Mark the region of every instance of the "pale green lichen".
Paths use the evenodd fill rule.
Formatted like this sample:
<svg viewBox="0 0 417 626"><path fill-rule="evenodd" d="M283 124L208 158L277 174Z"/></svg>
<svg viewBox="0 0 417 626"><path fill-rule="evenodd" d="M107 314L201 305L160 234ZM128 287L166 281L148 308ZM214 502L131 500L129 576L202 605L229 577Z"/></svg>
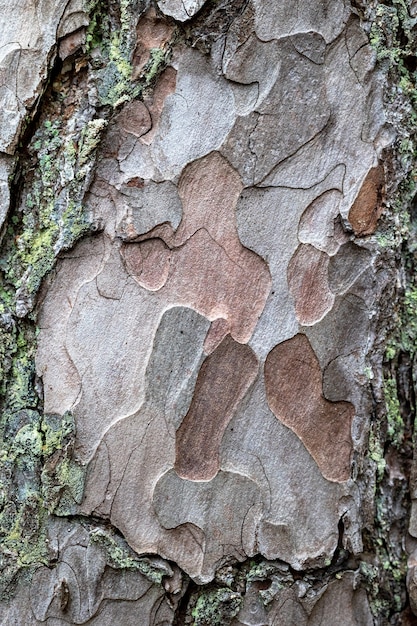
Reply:
<svg viewBox="0 0 417 626"><path fill-rule="evenodd" d="M246 583L249 584L255 581L260 581L269 580L270 586L266 589L260 590L259 595L261 600L264 605L268 605L273 599L279 591L294 583L294 579L288 567L284 564L277 564L276 562L263 560L257 563L251 563L248 571L246 575Z"/></svg>
<svg viewBox="0 0 417 626"><path fill-rule="evenodd" d="M63 449L67 442L68 438L72 438L75 433L75 423L71 412L67 412L62 416L55 414L43 414L40 427L43 437L43 447L42 451L45 457L52 455L55 452Z"/></svg>
<svg viewBox="0 0 417 626"><path fill-rule="evenodd" d="M160 48L150 48L150 57L148 62L145 66L144 70L144 74L146 86L150 84L166 65L167 61L167 54L165 50Z"/></svg>
<svg viewBox="0 0 417 626"><path fill-rule="evenodd" d="M60 251L71 247L89 228L90 222L82 203L88 184L88 176L95 162L95 151L104 125L100 119L90 125L76 109L73 117L66 122L47 119L41 122L28 147L21 202L9 221L0 258L3 282L0 294L4 363L1 371L2 399L2 413L0 421L0 491L8 495L0 510L0 559L2 566L0 593L4 594L21 570L47 561L48 550L45 541L45 523L48 511L55 510L63 496L79 501L83 483L80 469L70 466L69 455L74 434L74 424L69 416L56 416L56 422L42 413L42 402L35 388L36 374L35 369L36 333L31 312L42 280L53 267ZM53 477L44 469L54 466ZM82 161L80 165L80 146L83 150Z"/></svg>
<svg viewBox="0 0 417 626"><path fill-rule="evenodd" d="M7 499L0 508L0 563L2 563L0 581L0 598L4 595L20 570L30 568L37 563L46 563L48 554L43 527L46 513L42 505L39 487L39 476L42 460L42 448L43 444L39 426L41 417L39 411L22 409L14 413L9 413L7 421L2 418L0 477L0 490L7 495Z"/></svg>
<svg viewBox="0 0 417 626"><path fill-rule="evenodd" d="M41 477L41 490L43 501L43 505L49 512L59 516L75 514L77 510L77 505L81 503L84 490L86 468L78 463L72 458L73 446L75 435L75 422L71 413L67 412L62 416L54 414L44 414L41 424L41 429L43 437L43 465Z"/></svg>
<svg viewBox="0 0 417 626"><path fill-rule="evenodd" d="M139 572L154 584L161 584L163 579L168 576L172 576L173 573L169 565L163 559L148 557L139 557L135 553L120 536L116 535L109 530L99 529L94 529L90 534L90 540L94 543L98 544L102 547L109 565L117 569L135 570Z"/></svg>
<svg viewBox="0 0 417 626"><path fill-rule="evenodd" d="M232 591L228 588L220 588L214 590L202 592L198 598L195 606L192 610L191 614L193 618L193 626L222 626L225 624L229 624L232 619L238 615L243 599L241 594Z"/></svg>
<svg viewBox="0 0 417 626"><path fill-rule="evenodd" d="M89 23L86 32L86 53L89 54L96 48L101 46L106 39L110 30L110 21L107 3L102 0L89 0L86 4L86 11L89 16Z"/></svg>
<svg viewBox="0 0 417 626"><path fill-rule="evenodd" d="M383 61L387 60L390 64L401 64L404 58L413 53L413 29L417 23L417 19L411 17L409 10L410 3L405 0L392 0L391 3L387 2L382 2L378 3L370 32L370 40L371 46L376 50L378 61Z"/></svg>
<svg viewBox="0 0 417 626"><path fill-rule="evenodd" d="M382 445L380 436L374 433L372 429L369 435L368 448L369 458L374 462L377 480L378 482L382 480L385 470L386 466L386 462L384 456L384 449Z"/></svg>
<svg viewBox="0 0 417 626"><path fill-rule="evenodd" d="M140 91L137 85L132 82L132 73L133 69L129 58L123 52L121 38L119 33L114 33L111 38L108 49L108 60L106 64L105 69L102 73L101 81L99 89L100 100L103 105L111 105L114 109L124 102L128 101L139 95Z"/></svg>
<svg viewBox="0 0 417 626"><path fill-rule="evenodd" d="M21 226L16 234L10 226L11 235L0 262L0 266L3 270L6 283L16 288L16 312L19 317L23 317L33 308L35 296L45 275L51 270L60 251L71 247L89 228L90 223L82 203L89 173L94 165L94 153L99 142L100 136L106 124L103 119L86 121L79 129L70 131L71 123L46 120L36 132L29 146L29 154L37 166L31 173L32 179L29 189L24 190L21 212Z"/></svg>
<svg viewBox="0 0 417 626"><path fill-rule="evenodd" d="M86 165L86 163L91 161L92 154L98 146L102 137L102 134L107 125L107 120L99 118L88 121L86 125L82 129L80 141L80 146L78 151L78 166L81 167ZM74 154L74 164L77 154L77 152L74 148L73 156ZM74 145L72 141L70 145Z"/></svg>
<svg viewBox="0 0 417 626"><path fill-rule="evenodd" d="M12 305L12 298L6 300L1 294L0 296L0 379L0 395L3 396L6 390L7 381L12 365L12 358L17 349L16 342L16 326L13 318L8 311L9 311Z"/></svg>
<svg viewBox="0 0 417 626"><path fill-rule="evenodd" d="M21 569L26 569L38 564L48 564L48 549L45 541L46 537L43 528L43 524L45 520L45 513L37 491L25 493L25 505L17 508L12 515L8 516L6 507L0 516L0 533L2 537L0 557L4 565L0 582L0 598L4 596L7 586Z"/></svg>
<svg viewBox="0 0 417 626"><path fill-rule="evenodd" d="M387 435L390 441L395 447L400 448L403 441L405 428L400 409L400 404L398 398L396 381L392 378L387 378L384 382L384 393L386 406L387 424Z"/></svg>
<svg viewBox="0 0 417 626"><path fill-rule="evenodd" d="M43 415L41 391L37 386L34 358L36 347L35 312L36 297L44 278L53 268L60 252L69 249L90 230L91 219L84 205L84 197L89 187L99 145L111 111L105 107L101 117L93 118L94 110L91 105L96 84L100 102L113 109L123 102L139 96L144 88L152 85L165 65L169 50L152 49L149 62L137 80L132 80L132 58L136 42L136 23L142 12L137 2L123 0L118 4L93 0L88 3L90 12L85 51L89 55L89 66L77 73L77 79L72 85L67 74L60 88L60 78L55 79L57 98L48 91L36 131L20 156L20 184L15 186L16 207L9 217L0 255L1 284L0 289L0 384L3 402L0 423L0 560L1 569L0 586L3 592L23 569L30 569L38 563L47 563L45 524L49 514L62 515L75 514L82 498L86 468L76 463L72 456L75 431L72 415ZM156 583L172 573L154 559L136 559L124 544L116 539L107 544L109 562L115 567L136 569ZM64 103L68 94L70 98L68 106Z"/></svg>
<svg viewBox="0 0 417 626"><path fill-rule="evenodd" d="M388 116L393 109L394 121L398 135L393 150L400 180L398 187L394 194L391 192L388 202L390 210L385 216L388 227L377 235L377 239L383 247L398 248L404 240L409 238L411 226L409 208L417 189L416 143L417 133L417 96L416 73L407 62L415 58L416 30L417 19L410 16L410 2L405 0L391 0L387 2L378 2L370 31L370 42L376 53L377 57L389 78L385 95Z"/></svg>
<svg viewBox="0 0 417 626"><path fill-rule="evenodd" d="M361 561L359 565L359 574L365 586L368 590L368 597L372 613L377 616L380 615L387 615L392 607L390 606L390 602L388 599L379 597L380 585L380 569L377 565L363 561Z"/></svg>
<svg viewBox="0 0 417 626"><path fill-rule="evenodd" d="M398 61L402 55L402 51L401 47L397 45L397 36L400 23L399 15L396 6L390 6L383 4L379 4L376 10L376 14L371 28L370 37L371 46L376 50L378 60L381 61L386 59L393 63Z"/></svg>
<svg viewBox="0 0 417 626"><path fill-rule="evenodd" d="M51 498L47 490L46 471L50 458L56 458L56 454L67 449L73 438L74 434L72 417L68 414L63 417L42 415L38 410L20 408L16 411L11 411L9 407L2 420L2 441L0 459L0 492L7 494L7 501L0 507L0 532L1 540L0 559L5 564L0 579L0 595L4 594L6 588L22 568L28 568L41 563L47 563L48 550L45 541L46 537L45 524L48 506ZM73 473L67 480L71 488L74 481ZM24 404L25 389L23 389L23 399L17 406ZM59 485L60 494L66 485ZM13 489L16 482L17 488Z"/></svg>
<svg viewBox="0 0 417 626"><path fill-rule="evenodd" d="M38 429L38 424L25 424L17 433L9 452L10 459L19 466L20 465L19 460L26 457L29 459L29 463L33 466L36 459L42 456L43 443L42 436ZM25 464L27 467L27 462L25 459Z"/></svg>
<svg viewBox="0 0 417 626"><path fill-rule="evenodd" d="M392 516L390 494L385 483L389 480L389 467L386 459L384 445L385 438L381 434L381 423L373 424L370 434L368 444L369 457L374 464L375 470L374 499L375 512L374 517L374 526L372 536L372 550L375 555L375 562L371 564L361 564L360 570L364 577L369 594L370 604L374 615L378 617L393 609L401 611L401 605L393 607L388 594L380 592L388 586L392 591L394 584L398 590L404 585L406 570L406 556L402 548L395 539L391 537ZM399 447L402 441L403 431L402 419L400 426L397 422L398 417L393 415L388 420L386 436L390 442L395 441ZM400 408L391 397L392 406L388 410L393 412ZM392 387L393 381L388 384L388 389ZM389 433L392 427L392 438Z"/></svg>
<svg viewBox="0 0 417 626"><path fill-rule="evenodd" d="M257 562L250 562L250 567L247 573L246 578L247 582L251 582L257 580L262 580L267 578L276 573L277 569L276 565L272 562L261 560L263 561Z"/></svg>
<svg viewBox="0 0 417 626"><path fill-rule="evenodd" d="M119 15L117 21L114 16L110 17L105 3L99 1L91 2L89 6L90 21L87 31L87 42L86 49L91 56L91 64L101 105L116 108L122 104L136 98L142 97L144 90L153 84L168 62L171 52L171 42L161 48L151 48L149 60L139 75L135 74L132 62L136 46L136 26L141 14L145 8L145 4L141 5L142 11L138 10L138 5L130 0L121 0L117 7Z"/></svg>
<svg viewBox="0 0 417 626"><path fill-rule="evenodd" d="M410 454L410 424L405 424L409 410L403 391L404 375L397 380L397 371L404 372L415 359L417 331L417 291L415 281L416 226L413 222L411 208L417 189L417 75L414 70L417 20L410 13L411 3L407 0L389 0L366 6L373 20L370 30L370 40L380 66L386 73L385 103L387 119L395 125L398 137L391 149L391 166L387 189L386 209L380 232L375 238L382 250L382 254L401 267L395 295L389 294L393 305L390 312L388 334L384 362L384 372L385 422L379 419L373 423L369 443L369 455L374 464L376 474L375 495L375 519L367 550L376 554L372 575L368 576L368 589L372 610L377 620L384 619L388 613L400 612L405 595L406 557L404 548L398 540L399 528L407 522L407 481L399 479L392 470L397 464L400 469Z"/></svg>
<svg viewBox="0 0 417 626"><path fill-rule="evenodd" d="M81 503L84 491L85 479L85 468L70 458L65 458L57 464L54 474L56 479L58 495L56 503L48 510L59 516L63 516L75 514L77 510L77 505ZM46 493L45 502L52 502Z"/></svg>
<svg viewBox="0 0 417 626"><path fill-rule="evenodd" d="M109 105L114 108L127 101L139 95L140 91L137 84L132 79L132 60L135 44L134 35L137 18L135 8L130 0L122 0L119 4L120 17L119 24L112 23L107 4L98 0L93 0L87 7L90 18L86 36L86 52L92 55L92 65L95 70L95 77L97 84L98 94L102 105Z"/></svg>

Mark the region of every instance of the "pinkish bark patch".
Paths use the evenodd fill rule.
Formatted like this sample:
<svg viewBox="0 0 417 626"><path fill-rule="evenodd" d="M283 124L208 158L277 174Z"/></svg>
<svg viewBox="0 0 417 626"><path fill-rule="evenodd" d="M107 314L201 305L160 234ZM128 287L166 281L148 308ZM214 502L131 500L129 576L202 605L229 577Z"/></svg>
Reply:
<svg viewBox="0 0 417 626"><path fill-rule="evenodd" d="M324 477L330 481L341 482L348 480L350 476L350 464L352 449L351 425L354 414L354 406L346 401L332 402L325 399L322 392L322 374L318 360L306 336L298 333L296 336L278 345L270 351L265 363L265 380L268 404L278 419L298 436L314 459Z"/></svg>

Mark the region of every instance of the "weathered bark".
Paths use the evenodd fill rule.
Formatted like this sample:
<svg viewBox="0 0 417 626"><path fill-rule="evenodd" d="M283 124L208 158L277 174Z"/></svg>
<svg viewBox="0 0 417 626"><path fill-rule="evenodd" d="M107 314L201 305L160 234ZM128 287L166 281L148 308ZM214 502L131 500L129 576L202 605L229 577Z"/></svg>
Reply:
<svg viewBox="0 0 417 626"><path fill-rule="evenodd" d="M105 624L293 626L413 624L417 617L417 468L414 457L416 303L415 264L416 105L415 2L403 0L388 2L241 0L71 0L64 5L45 0L36 3L3 1L0 47L0 125L1 313L0 622L6 624Z"/></svg>

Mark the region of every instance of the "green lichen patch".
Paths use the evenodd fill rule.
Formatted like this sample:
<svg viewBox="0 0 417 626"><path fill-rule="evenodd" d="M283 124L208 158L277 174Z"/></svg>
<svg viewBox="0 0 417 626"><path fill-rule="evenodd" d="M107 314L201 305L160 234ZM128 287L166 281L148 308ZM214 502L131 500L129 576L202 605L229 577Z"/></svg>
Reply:
<svg viewBox="0 0 417 626"><path fill-rule="evenodd" d="M106 122L100 119L85 120L79 110L76 115L67 122L46 119L35 133L28 147L29 160L24 173L27 183L23 189L21 202L17 212L18 226L10 225L7 234L7 239L0 260L0 266L3 272L4 283L10 290L15 289L15 312L18 317L23 317L34 308L34 299L44 277L52 268L60 251L70 248L90 227L89 217L83 206L83 199L89 185L89 175L94 165L94 154Z"/></svg>
<svg viewBox="0 0 417 626"><path fill-rule="evenodd" d="M414 66L416 50L417 18L412 17L410 12L411 4L410 0L390 0L386 2L377 2L375 10L369 5L370 21L370 42L375 51L381 69L385 72L386 78L385 100L387 120L394 125L397 132L397 138L390 150L387 160L392 159L388 166L390 170L387 204L389 210L385 216L387 227L382 234L382 244L390 247L399 255L404 240L408 241L408 247L416 246L415 234L410 213L410 207L417 190L417 169L416 162L417 150L417 74Z"/></svg>
<svg viewBox="0 0 417 626"><path fill-rule="evenodd" d="M107 5L107 3L100 0L89 0L86 5L86 11L89 16L89 22L86 34L86 52L89 54L98 48L100 48L105 41L109 39L111 27L110 17Z"/></svg>
<svg viewBox="0 0 417 626"><path fill-rule="evenodd" d="M62 416L54 414L44 414L41 424L41 429L43 437L43 453L44 459L41 477L41 490L43 505L49 512L59 516L72 515L77 512L77 505L81 503L84 490L85 474L86 468L78 463L72 458L75 435L75 423L71 413L67 412Z"/></svg>
<svg viewBox="0 0 417 626"><path fill-rule="evenodd" d="M27 380L25 379L20 400L16 396L11 404L5 406L2 416L1 425L0 482L0 566L0 596L4 596L22 569L28 569L48 562L48 549L45 541L46 535L47 506L50 500L46 497L44 480L45 469L52 458L69 445L74 435L72 418L68 415L61 419L57 416L52 420L44 416L38 408L28 409L24 407L27 390Z"/></svg>
<svg viewBox="0 0 417 626"><path fill-rule="evenodd" d="M232 591L228 588L221 588L203 592L199 596L195 606L192 610L193 626L221 626L224 624L229 624L234 617L236 617L239 612L243 599L241 594Z"/></svg>
<svg viewBox="0 0 417 626"><path fill-rule="evenodd" d="M391 377L386 379L384 383L384 392L386 404L387 424L387 436L394 446L399 449L403 443L405 431L405 426L401 415L400 404L398 397L397 384L395 380Z"/></svg>
<svg viewBox="0 0 417 626"><path fill-rule="evenodd" d="M381 442L381 436L377 429L371 429L369 436L368 445L369 458L373 461L376 475L376 483L383 479L386 467L386 462L384 456L384 449Z"/></svg>
<svg viewBox="0 0 417 626"><path fill-rule="evenodd" d="M385 357L388 362L393 362L400 352L411 354L417 353L417 285L415 285L415 277L412 273L407 279L408 284L402 296L397 309L395 317L396 325L387 343ZM413 264L413 259L408 259L409 265Z"/></svg>
<svg viewBox="0 0 417 626"><path fill-rule="evenodd" d="M90 220L82 202L89 185L100 134L105 125L101 120L93 118L93 110L89 107L82 78L78 76L78 85L75 89L68 76L55 79L56 94L52 85L47 93L48 106L42 111L37 127L21 152L13 193L15 208L8 221L0 252L0 332L2 364L0 368L0 492L3 496L0 503L0 594L7 595L22 570L30 571L38 564L48 562L45 526L48 512L59 504L55 489L60 480L59 493L79 500L82 481L79 469L69 467L69 455L74 437L74 425L71 416L47 416L43 414L42 386L36 375L35 360L37 334L34 311L37 295L44 277L53 267L60 252L71 247L90 228ZM51 464L51 457L56 461L54 480L44 469Z"/></svg>
<svg viewBox="0 0 417 626"><path fill-rule="evenodd" d="M154 584L161 584L163 579L168 576L172 576L173 572L168 563L157 557L139 557L128 545L122 537L107 529L95 529L90 532L90 541L101 546L105 554L108 565L116 569L125 569L138 571Z"/></svg>
<svg viewBox="0 0 417 626"><path fill-rule="evenodd" d="M20 148L12 184L13 211L9 214L0 249L0 453L0 593L6 594L22 571L31 571L37 564L49 562L45 530L49 515L74 515L82 499L84 486L85 468L73 459L75 426L71 415L45 415L43 411L42 384L35 371L37 297L46 275L51 272L61 252L69 249L92 228L92 221L85 200L93 175L101 139L114 108L150 89L165 66L170 54L171 45L151 50L149 60L141 74L133 79L132 59L136 44L136 24L149 3L138 0L90 0L89 5L90 23L87 29L85 50L75 59L65 61L61 73L55 72L39 106L36 121L26 126L24 141ZM109 563L114 567L136 569L154 582L160 582L168 573L156 559L136 559L122 541L106 539Z"/></svg>
<svg viewBox="0 0 417 626"><path fill-rule="evenodd" d="M405 586L407 569L405 548L399 538L407 535L409 499L408 473L413 451L413 434L416 408L414 400L416 385L415 379L417 346L417 236L417 225L415 216L417 169L417 74L415 67L417 19L411 16L411 2L404 0L394 0L384 3L378 3L370 35L379 61L387 76L385 99L388 120L394 124L397 131L397 139L388 157L391 185L388 189L388 211L385 218L386 229L392 256L398 268L398 279L395 304L392 309L383 367L383 395L385 402L384 425L379 434L380 457L386 465L385 472L377 472L375 503L374 546L379 570L379 586L371 590L372 606L376 617L394 615L402 610L406 602Z"/></svg>
<svg viewBox="0 0 417 626"><path fill-rule="evenodd" d="M363 537L365 554L372 555L369 562L361 563L360 570L362 582L368 593L371 608L377 623L383 618L387 618L387 623L397 623L390 620L403 609L406 601L405 584L407 569L407 557L402 539L406 534L408 499L408 482L406 472L409 456L408 444L409 430L404 420L397 388L397 381L387 372L384 384L385 407L381 404L379 413L371 425L368 443L368 460L373 471L366 476L368 493L373 495L374 514L368 528L364 528Z"/></svg>
<svg viewBox="0 0 417 626"><path fill-rule="evenodd" d="M272 561L267 560L258 555L240 563L222 565L216 572L215 579L209 584L201 586L191 583L187 600L187 605L180 620L174 623L179 625L185 623L194 626L230 626L244 621L253 613L254 619L263 619L262 624L268 622L268 614L273 610L275 619L276 604L273 600L280 602L280 593L287 597L291 589L299 596L300 585L303 590L301 606L305 601L309 611L321 597L330 584L342 578L347 571L353 574L351 569L347 570L348 553L339 547L327 567L295 571L286 563L278 560ZM362 576L366 585L368 578L365 573L366 562L354 572L358 582Z"/></svg>
<svg viewBox="0 0 417 626"><path fill-rule="evenodd" d="M42 438L40 432L40 414L38 410L21 409L17 411L9 413L7 422L2 415L0 470L0 492L4 495L0 504L0 561L1 565L0 588L0 597L6 593L21 568L26 568L38 563L46 562L47 553L43 528L44 512L41 505L39 489L39 476L42 460Z"/></svg>
<svg viewBox="0 0 417 626"><path fill-rule="evenodd" d="M373 479L375 513L373 523L364 533L365 550L374 557L363 573L376 623L397 623L398 615L406 604L406 552L401 538L407 535L409 496L408 482L415 414L413 380L416 358L417 323L416 244L417 225L413 215L417 188L417 76L415 65L417 23L409 0L388 0L370 3L358 3L365 13L371 46L375 49L378 66L385 78L384 102L387 120L396 129L397 139L383 157L387 173L386 208L379 233L376 237L384 267L392 269L391 293L384 295L391 308L383 311L379 336L386 339L385 354L381 354L381 364L372 381L375 403L375 415L371 425L368 457L374 476L366 475L367 487Z"/></svg>
<svg viewBox="0 0 417 626"><path fill-rule="evenodd" d="M134 73L133 60L136 44L136 28L139 18L145 11L148 3L131 0L122 0L118 3L94 0L89 5L90 22L87 31L87 44L86 51L89 56L92 73L97 88L98 98L101 106L108 106L114 109L135 98L141 97L143 93L156 79L168 63L171 54L172 42L160 48L154 48L150 50L150 59L138 76Z"/></svg>

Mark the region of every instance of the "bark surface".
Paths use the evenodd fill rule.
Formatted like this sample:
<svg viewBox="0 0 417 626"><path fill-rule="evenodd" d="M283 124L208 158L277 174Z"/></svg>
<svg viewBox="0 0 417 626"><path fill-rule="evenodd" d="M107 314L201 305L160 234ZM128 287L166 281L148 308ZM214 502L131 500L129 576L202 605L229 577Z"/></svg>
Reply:
<svg viewBox="0 0 417 626"><path fill-rule="evenodd" d="M415 278L417 105L416 3L411 1L278 0L71 0L64 3L3 0L0 39L0 275L0 395L0 623L10 626L136 624L154 626L362 626L417 623L417 467L413 459L416 375L417 287Z"/></svg>

